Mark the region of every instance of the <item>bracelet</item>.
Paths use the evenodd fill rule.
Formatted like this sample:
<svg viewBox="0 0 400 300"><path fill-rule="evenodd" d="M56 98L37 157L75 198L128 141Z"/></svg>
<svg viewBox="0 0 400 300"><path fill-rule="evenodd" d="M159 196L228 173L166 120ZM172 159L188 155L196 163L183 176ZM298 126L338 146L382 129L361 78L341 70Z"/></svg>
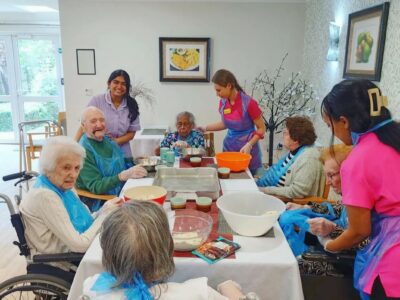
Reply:
<svg viewBox="0 0 400 300"><path fill-rule="evenodd" d="M259 131L254 131L253 133L253 137L255 135L259 137L259 139L264 139L264 135L258 132Z"/></svg>

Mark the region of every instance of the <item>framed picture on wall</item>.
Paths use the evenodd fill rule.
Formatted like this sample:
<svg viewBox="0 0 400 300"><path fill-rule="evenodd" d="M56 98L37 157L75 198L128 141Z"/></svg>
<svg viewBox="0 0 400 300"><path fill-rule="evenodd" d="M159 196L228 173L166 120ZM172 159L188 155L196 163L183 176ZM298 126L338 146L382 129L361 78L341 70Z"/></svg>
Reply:
<svg viewBox="0 0 400 300"><path fill-rule="evenodd" d="M210 61L210 38L185 38L163 37L159 37L159 44L160 68L160 81L181 82L209 82L210 72L209 59Z"/></svg>
<svg viewBox="0 0 400 300"><path fill-rule="evenodd" d="M387 23L390 3L386 2L383 4L350 14L348 21L348 25L346 49L343 78L363 78L375 81L379 81L381 76L381 72L383 57Z"/></svg>
<svg viewBox="0 0 400 300"><path fill-rule="evenodd" d="M96 75L95 49L76 49L77 70L77 74L80 75Z"/></svg>

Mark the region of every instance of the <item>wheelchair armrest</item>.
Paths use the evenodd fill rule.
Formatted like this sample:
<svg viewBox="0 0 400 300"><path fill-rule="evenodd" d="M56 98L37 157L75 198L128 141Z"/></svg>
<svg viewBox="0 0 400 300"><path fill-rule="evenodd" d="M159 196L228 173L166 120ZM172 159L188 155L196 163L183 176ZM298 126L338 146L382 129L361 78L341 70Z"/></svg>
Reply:
<svg viewBox="0 0 400 300"><path fill-rule="evenodd" d="M84 255L84 253L69 252L69 253L46 254L34 255L32 259L34 263L39 263L58 262L63 262L61 261L68 262L77 262L81 261Z"/></svg>
<svg viewBox="0 0 400 300"><path fill-rule="evenodd" d="M315 261L326 262L334 264L337 264L354 265L355 255L350 253L331 253L323 251L315 250L311 250L313 251L308 251L303 253L302 256L303 259L309 261Z"/></svg>

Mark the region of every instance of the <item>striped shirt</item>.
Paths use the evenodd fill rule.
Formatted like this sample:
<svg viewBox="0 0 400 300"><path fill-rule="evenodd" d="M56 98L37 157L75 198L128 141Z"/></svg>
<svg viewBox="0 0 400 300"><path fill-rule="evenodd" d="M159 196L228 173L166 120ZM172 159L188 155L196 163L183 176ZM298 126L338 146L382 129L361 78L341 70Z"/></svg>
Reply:
<svg viewBox="0 0 400 300"><path fill-rule="evenodd" d="M294 157L298 151L301 147L300 147L290 152L289 153L286 158L283 162L281 166L282 167L284 168L286 165L290 163L290 162ZM287 172L281 176L277 185L278 186L285 186L285 184L286 176Z"/></svg>

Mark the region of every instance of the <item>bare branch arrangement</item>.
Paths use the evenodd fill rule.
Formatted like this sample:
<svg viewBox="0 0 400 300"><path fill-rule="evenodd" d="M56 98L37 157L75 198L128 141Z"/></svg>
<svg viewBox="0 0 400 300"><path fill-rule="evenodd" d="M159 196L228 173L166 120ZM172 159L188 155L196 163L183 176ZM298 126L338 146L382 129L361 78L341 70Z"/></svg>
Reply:
<svg viewBox="0 0 400 300"><path fill-rule="evenodd" d="M315 108L317 101L316 95L311 84L301 78L301 72L292 73L288 81L281 84L282 80L282 72L285 70L283 66L288 54L287 52L273 75L269 75L266 69L256 77L252 83L252 90L251 95L258 100L260 107L263 112L263 119L269 134L269 165L272 165L274 142L274 134L280 132L282 124L287 117L297 115L312 117L315 113Z"/></svg>
<svg viewBox="0 0 400 300"><path fill-rule="evenodd" d="M152 108L156 101L154 95L153 90L147 87L146 87L144 83L140 81L134 81L132 88L130 93L133 98L137 99L141 99Z"/></svg>

